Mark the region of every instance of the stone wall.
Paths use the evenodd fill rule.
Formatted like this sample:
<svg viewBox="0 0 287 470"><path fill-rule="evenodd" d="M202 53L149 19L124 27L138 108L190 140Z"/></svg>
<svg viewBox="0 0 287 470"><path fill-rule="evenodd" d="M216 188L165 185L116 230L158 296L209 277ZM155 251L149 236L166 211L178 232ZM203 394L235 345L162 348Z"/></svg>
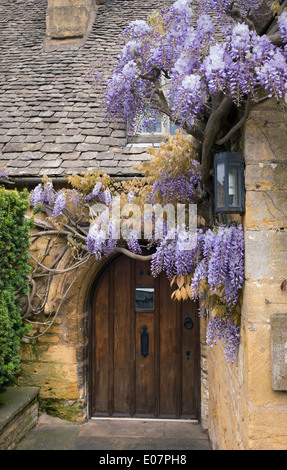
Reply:
<svg viewBox="0 0 287 470"><path fill-rule="evenodd" d="M6 391L0 394L0 450L13 450L21 440L38 422L38 398L39 388L35 387L8 387Z"/></svg>
<svg viewBox="0 0 287 470"><path fill-rule="evenodd" d="M236 364L228 365L224 363L224 355L220 345L209 354L209 387L210 391L209 432L215 449L277 449L287 449L287 390L273 390L271 376L277 366L271 359L271 317L275 314L287 314L287 292L284 288L284 281L287 277L287 164L286 153L287 145L286 118L287 114L283 107L272 100L268 100L253 108L246 126L244 143L246 190L246 213L244 217L246 252L245 280L242 312L241 341Z"/></svg>
<svg viewBox="0 0 287 470"><path fill-rule="evenodd" d="M49 296L43 316L40 320L45 321L50 316L54 298L60 298L67 285L75 280L73 286L63 304L52 326L46 333L21 345L21 375L17 383L22 386L36 386L40 388L39 397L40 409L48 414L73 421L82 421L87 417L88 379L88 359L89 337L88 327L90 290L97 272L102 263L92 260L89 264L85 265L74 273L55 277L49 291ZM45 245L40 239L32 246L32 250L43 252ZM31 336L38 335L42 333L46 327L42 325L30 332ZM66 259L58 269L65 268ZM62 247L59 243L59 252ZM53 256L57 256L57 250Z"/></svg>

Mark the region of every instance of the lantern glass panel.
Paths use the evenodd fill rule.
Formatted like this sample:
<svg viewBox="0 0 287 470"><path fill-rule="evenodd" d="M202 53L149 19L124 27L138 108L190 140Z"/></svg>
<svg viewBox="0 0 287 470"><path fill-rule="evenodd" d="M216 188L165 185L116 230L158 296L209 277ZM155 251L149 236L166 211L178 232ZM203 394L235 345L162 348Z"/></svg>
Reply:
<svg viewBox="0 0 287 470"><path fill-rule="evenodd" d="M237 166L238 167L229 168L228 181L228 203L229 207L238 207L240 204L239 198L240 196L239 174L239 167Z"/></svg>
<svg viewBox="0 0 287 470"><path fill-rule="evenodd" d="M216 180L217 188L217 203L218 207L225 207L225 198L226 200L225 191L225 164L220 162L217 166L217 182Z"/></svg>
<svg viewBox="0 0 287 470"><path fill-rule="evenodd" d="M242 157L239 152L223 152L225 153L216 154L214 158L214 165L215 183L214 187L215 193L215 211L223 213L239 213L243 214L245 212L244 195L244 165Z"/></svg>

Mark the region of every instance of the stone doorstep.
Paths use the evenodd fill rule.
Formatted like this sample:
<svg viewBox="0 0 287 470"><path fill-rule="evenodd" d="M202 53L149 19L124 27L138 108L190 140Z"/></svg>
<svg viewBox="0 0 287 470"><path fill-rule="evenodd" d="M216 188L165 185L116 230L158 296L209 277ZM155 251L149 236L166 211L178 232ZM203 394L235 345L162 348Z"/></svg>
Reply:
<svg viewBox="0 0 287 470"><path fill-rule="evenodd" d="M22 416L29 407L33 405L37 399L40 389L37 387L8 387L6 391L0 394L0 449L5 449L5 442L2 442L2 438L5 439L10 426L14 424L13 428L17 427L17 421L19 418L19 425L17 432L20 440L28 430L24 424L24 428L21 426ZM36 419L30 423L30 428L36 425Z"/></svg>

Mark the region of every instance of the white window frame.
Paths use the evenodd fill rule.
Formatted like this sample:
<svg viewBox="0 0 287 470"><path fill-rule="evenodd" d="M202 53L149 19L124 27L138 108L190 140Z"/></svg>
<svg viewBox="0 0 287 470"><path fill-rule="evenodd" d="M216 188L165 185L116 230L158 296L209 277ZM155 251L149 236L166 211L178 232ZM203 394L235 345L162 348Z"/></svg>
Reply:
<svg viewBox="0 0 287 470"><path fill-rule="evenodd" d="M138 133L133 137L129 135L130 142L127 143L127 147L146 147L151 145L155 146L159 146L163 139L164 134L168 134L172 132L170 132L170 127L172 123L169 117L165 115L161 115L161 131L159 132L154 131L150 132L143 131Z"/></svg>

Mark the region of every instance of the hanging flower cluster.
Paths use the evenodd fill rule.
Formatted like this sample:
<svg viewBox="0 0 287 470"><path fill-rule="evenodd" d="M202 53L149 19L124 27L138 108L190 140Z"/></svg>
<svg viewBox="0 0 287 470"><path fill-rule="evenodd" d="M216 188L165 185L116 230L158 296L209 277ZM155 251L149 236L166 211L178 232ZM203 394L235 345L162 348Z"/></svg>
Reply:
<svg viewBox="0 0 287 470"><path fill-rule="evenodd" d="M54 221L58 220L62 214L69 201L69 200L73 200L75 204L75 195L73 191L71 194L63 190L55 191L51 182L47 181L39 184L30 192L30 202L31 206L35 208L40 210L42 207L46 207L52 209L51 217Z"/></svg>
<svg viewBox="0 0 287 470"><path fill-rule="evenodd" d="M0 167L0 182L3 182L7 180L8 178L8 176L4 168Z"/></svg>
<svg viewBox="0 0 287 470"><path fill-rule="evenodd" d="M205 281L211 291L214 291L224 286L224 303L230 307L234 306L238 300L238 296L243 284L244 278L244 231L241 225L237 226L233 225L229 227L220 226L213 230L209 230L199 236L198 244L199 254L198 253L199 261L195 269L191 286L191 292L194 297L201 297L201 289L202 281Z"/></svg>
<svg viewBox="0 0 287 470"><path fill-rule="evenodd" d="M192 240L188 240L190 242L188 251L184 249L183 239L187 242L187 236L182 233L182 240L179 232L176 237L175 234L169 232L165 233L164 238L158 245L152 261L152 268L154 275L158 275L161 271L165 271L169 279L175 276L180 276L191 275L189 295L192 299L202 298L207 290L210 292L217 292L221 291L221 301L225 306L231 310L237 305L239 296L244 280L244 233L242 225L232 225L228 227L224 226L220 226L214 230L209 229L205 232L201 229L199 229Z"/></svg>
<svg viewBox="0 0 287 470"><path fill-rule="evenodd" d="M162 174L158 180L154 183L150 197L150 202L154 202L160 199L164 204L173 202L176 200L180 203L184 203L189 202L195 199L197 194L197 187L200 180L200 172L195 169L188 169L185 174L181 174L177 176L173 177L168 173Z"/></svg>
<svg viewBox="0 0 287 470"><path fill-rule="evenodd" d="M287 44L287 11L283 11L283 13L279 16L278 21L278 25L281 35L284 39Z"/></svg>
<svg viewBox="0 0 287 470"><path fill-rule="evenodd" d="M196 9L201 12L208 9L212 10L219 18L224 18L225 22L227 17L228 9L232 6L230 0L205 0L202 2L197 2ZM243 16L246 16L251 11L258 12L261 2L257 0L240 0L240 5L241 11Z"/></svg>
<svg viewBox="0 0 287 470"><path fill-rule="evenodd" d="M206 338L208 347L212 347L218 344L218 341L222 340L223 342L226 361L229 362L234 363L236 359L236 355L238 346L240 341L240 327L234 323L230 315L229 316L211 317L208 324Z"/></svg>
<svg viewBox="0 0 287 470"><path fill-rule="evenodd" d="M201 299L201 312L207 309L211 313L207 331L207 344L211 347L216 344L218 340L223 340L227 362L234 362L236 357L235 353L239 342L240 320L240 295L244 280L244 233L242 225L232 225L228 226L220 226L213 230L198 230L188 250L184 250L179 242L179 237L171 237L168 232L157 248L151 263L153 275L155 276L164 271L173 284L177 284L178 288L172 295L179 300L190 298L194 300Z"/></svg>

